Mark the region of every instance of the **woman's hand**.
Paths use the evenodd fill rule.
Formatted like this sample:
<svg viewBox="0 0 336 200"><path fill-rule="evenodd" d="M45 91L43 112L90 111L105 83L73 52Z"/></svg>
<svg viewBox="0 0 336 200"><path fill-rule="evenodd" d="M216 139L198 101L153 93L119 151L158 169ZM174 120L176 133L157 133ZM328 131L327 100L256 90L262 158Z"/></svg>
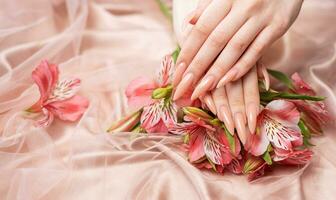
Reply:
<svg viewBox="0 0 336 200"><path fill-rule="evenodd" d="M238 80L252 68L260 57L266 48L285 33L296 18L302 5L303 0L200 0L198 8L193 13L194 17L189 22L195 24L185 40L177 62L177 67L174 77L173 84L176 89L174 96L175 100L179 98L188 90L196 86L192 96L192 99L205 95L207 91L224 86L229 82Z"/></svg>
<svg viewBox="0 0 336 200"><path fill-rule="evenodd" d="M268 75L264 66L258 63L258 67L253 67L244 77L236 81L231 82L224 86L215 89L211 92L208 93L201 99L213 113L217 115L220 120L223 121L230 133L234 134L234 128L236 128L239 137L243 144L246 142L247 134L255 132L257 115L259 114L259 108L260 102L258 84L258 77L265 77L265 84L267 89L269 85L269 79ZM246 126L246 125L248 125L248 130Z"/></svg>

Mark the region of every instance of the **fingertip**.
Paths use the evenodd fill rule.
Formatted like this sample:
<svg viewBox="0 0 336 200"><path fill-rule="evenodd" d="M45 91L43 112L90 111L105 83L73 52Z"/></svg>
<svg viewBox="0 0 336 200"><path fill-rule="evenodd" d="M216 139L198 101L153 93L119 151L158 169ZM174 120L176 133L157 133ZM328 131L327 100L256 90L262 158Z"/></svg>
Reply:
<svg viewBox="0 0 336 200"><path fill-rule="evenodd" d="M186 64L183 62L179 62L181 63L177 62L179 63L176 68L176 70L173 77L172 83L173 87L175 87L179 84L186 69Z"/></svg>

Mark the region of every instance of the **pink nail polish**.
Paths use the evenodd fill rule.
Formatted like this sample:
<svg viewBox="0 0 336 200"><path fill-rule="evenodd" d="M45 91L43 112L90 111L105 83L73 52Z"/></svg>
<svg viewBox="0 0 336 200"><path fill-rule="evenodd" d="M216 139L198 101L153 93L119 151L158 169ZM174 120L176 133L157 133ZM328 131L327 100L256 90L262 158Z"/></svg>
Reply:
<svg viewBox="0 0 336 200"><path fill-rule="evenodd" d="M229 132L233 135L234 133L234 123L232 118L231 111L228 107L224 105L219 108L220 112L220 118L224 123Z"/></svg>
<svg viewBox="0 0 336 200"><path fill-rule="evenodd" d="M238 73L238 70L236 69L231 69L219 82L217 85L217 88L219 88L225 85L229 82L235 78Z"/></svg>
<svg viewBox="0 0 336 200"><path fill-rule="evenodd" d="M208 76L203 79L202 80L197 86L194 91L191 97L191 100L195 100L196 99L200 96L204 95L206 91L207 92L213 85L215 80L215 77L211 75Z"/></svg>
<svg viewBox="0 0 336 200"><path fill-rule="evenodd" d="M256 120L258 113L258 108L256 104L254 103L249 103L249 105L247 107L247 114L248 126L251 133L252 134L256 133L255 132L256 124Z"/></svg>
<svg viewBox="0 0 336 200"><path fill-rule="evenodd" d="M247 133L245 123L246 123L243 115L244 114L240 113L241 112L235 114L235 127L236 125L238 135L242 143L245 144L246 142Z"/></svg>
<svg viewBox="0 0 336 200"><path fill-rule="evenodd" d="M192 73L187 73L184 77L180 83L177 87L174 95L173 98L174 101L178 99L183 96L183 95L189 87L193 84L194 76Z"/></svg>
<svg viewBox="0 0 336 200"><path fill-rule="evenodd" d="M217 114L216 109L216 107L213 101L211 96L209 95L205 95L203 99L203 100L206 104L212 113L216 115Z"/></svg>
<svg viewBox="0 0 336 200"><path fill-rule="evenodd" d="M172 83L173 87L176 87L180 82L182 78L184 71L185 73L186 68L187 68L185 63L183 62L181 62L181 63L177 65L176 70L174 73L174 77Z"/></svg>

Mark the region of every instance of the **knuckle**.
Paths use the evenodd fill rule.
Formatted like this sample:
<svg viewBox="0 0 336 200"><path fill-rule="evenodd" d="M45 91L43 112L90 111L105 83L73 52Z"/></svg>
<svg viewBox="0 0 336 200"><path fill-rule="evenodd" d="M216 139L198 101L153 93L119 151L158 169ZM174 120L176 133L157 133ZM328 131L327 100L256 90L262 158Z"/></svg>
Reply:
<svg viewBox="0 0 336 200"><path fill-rule="evenodd" d="M289 26L289 24L288 20L284 19L275 19L275 23L274 21L275 26L275 30L277 34L281 34L285 33Z"/></svg>
<svg viewBox="0 0 336 200"><path fill-rule="evenodd" d="M234 41L231 43L231 47L236 51L240 52L244 51L247 46L247 43L242 40L236 40L238 41Z"/></svg>
<svg viewBox="0 0 336 200"><path fill-rule="evenodd" d="M197 23L194 28L194 30L198 35L202 37L206 37L208 36L209 28L208 26L202 23Z"/></svg>
<svg viewBox="0 0 336 200"><path fill-rule="evenodd" d="M210 45L215 47L218 48L223 48L224 44L224 38L222 36L215 34L213 34L209 36L209 41Z"/></svg>
<svg viewBox="0 0 336 200"><path fill-rule="evenodd" d="M249 2L245 4L246 6L246 8L245 8L247 12L254 12L260 10L263 5L264 1L265 0L255 0L253 1L247 1Z"/></svg>

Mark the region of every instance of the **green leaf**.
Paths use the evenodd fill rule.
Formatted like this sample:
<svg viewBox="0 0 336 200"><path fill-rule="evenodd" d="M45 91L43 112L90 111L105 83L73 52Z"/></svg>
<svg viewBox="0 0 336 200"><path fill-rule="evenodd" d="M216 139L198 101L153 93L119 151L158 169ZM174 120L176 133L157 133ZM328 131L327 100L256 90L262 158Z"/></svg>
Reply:
<svg viewBox="0 0 336 200"><path fill-rule="evenodd" d="M178 46L172 54L172 57L174 61L175 64L176 62L178 57L181 50L182 49Z"/></svg>
<svg viewBox="0 0 336 200"><path fill-rule="evenodd" d="M306 147L316 146L313 144L309 142L311 141L309 141L311 138L311 134L308 128L305 124L303 120L301 118L298 124L299 127L301 131L301 133L303 137L303 145Z"/></svg>
<svg viewBox="0 0 336 200"><path fill-rule="evenodd" d="M272 165L272 159L270 155L269 151L266 151L262 156L262 157L268 165Z"/></svg>
<svg viewBox="0 0 336 200"><path fill-rule="evenodd" d="M161 1L163 0L156 0L156 1L158 4L162 13L166 16L168 20L172 22L172 16L171 9L169 9L169 7L163 2Z"/></svg>
<svg viewBox="0 0 336 200"><path fill-rule="evenodd" d="M285 84L288 88L293 89L294 89L292 81L288 76L281 72L280 71L268 69L268 73L276 79Z"/></svg>
<svg viewBox="0 0 336 200"><path fill-rule="evenodd" d="M265 92L260 92L260 100L268 102L277 99L284 99L301 100L319 101L321 101L325 99L325 97L317 96L312 96L296 94L292 93L284 92L275 92L267 91Z"/></svg>

